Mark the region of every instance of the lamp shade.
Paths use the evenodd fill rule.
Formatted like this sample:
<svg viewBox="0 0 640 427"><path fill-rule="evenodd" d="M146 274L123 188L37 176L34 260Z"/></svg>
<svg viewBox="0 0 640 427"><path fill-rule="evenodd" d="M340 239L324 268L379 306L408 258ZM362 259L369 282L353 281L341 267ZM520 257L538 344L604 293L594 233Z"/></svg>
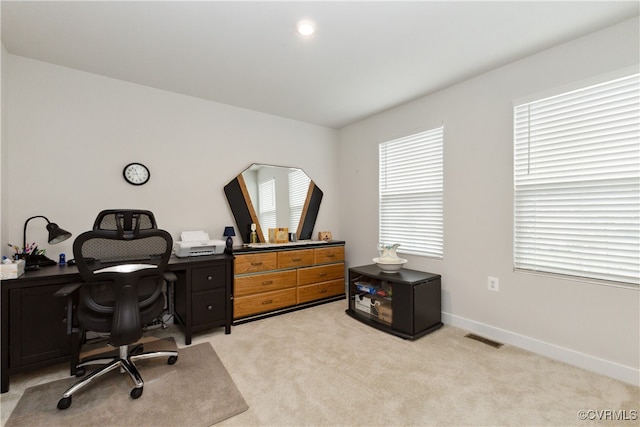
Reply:
<svg viewBox="0 0 640 427"><path fill-rule="evenodd" d="M66 240L73 235L69 232L61 228L55 223L48 223L46 227L49 233L48 238L48 243L52 244L56 244Z"/></svg>

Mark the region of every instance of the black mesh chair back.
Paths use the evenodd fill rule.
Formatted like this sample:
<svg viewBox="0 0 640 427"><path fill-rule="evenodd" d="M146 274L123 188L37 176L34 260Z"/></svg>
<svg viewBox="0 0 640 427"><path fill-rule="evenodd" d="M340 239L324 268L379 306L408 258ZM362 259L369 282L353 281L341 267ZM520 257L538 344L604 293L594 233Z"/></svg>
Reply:
<svg viewBox="0 0 640 427"><path fill-rule="evenodd" d="M157 228L156 220L152 212L145 210L123 209L102 210L95 219L93 230L116 230L122 235L134 235L138 230L153 229Z"/></svg>

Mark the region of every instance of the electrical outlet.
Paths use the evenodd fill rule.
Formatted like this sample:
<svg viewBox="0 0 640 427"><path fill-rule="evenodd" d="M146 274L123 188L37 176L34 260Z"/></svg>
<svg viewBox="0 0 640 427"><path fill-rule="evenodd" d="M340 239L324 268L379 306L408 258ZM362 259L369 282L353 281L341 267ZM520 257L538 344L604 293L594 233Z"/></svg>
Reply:
<svg viewBox="0 0 640 427"><path fill-rule="evenodd" d="M497 292L499 291L499 278L495 277L489 276L487 282L488 286L488 290L494 291Z"/></svg>

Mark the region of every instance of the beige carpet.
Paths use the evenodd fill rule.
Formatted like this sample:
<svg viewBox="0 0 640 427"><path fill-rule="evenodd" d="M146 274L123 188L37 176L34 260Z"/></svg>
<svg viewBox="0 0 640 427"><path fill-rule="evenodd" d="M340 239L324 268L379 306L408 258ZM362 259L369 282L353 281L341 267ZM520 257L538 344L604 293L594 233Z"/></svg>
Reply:
<svg viewBox="0 0 640 427"><path fill-rule="evenodd" d="M145 382L144 391L141 397L135 400L128 396L133 384L126 374L110 373L73 396L72 406L65 410L58 410L56 406L63 392L78 379L72 377L28 388L24 393L6 424L7 427L20 426L176 426L180 425L199 426L209 426L247 410L248 406L219 358L208 342L180 349L178 362L170 367L164 358L139 361L137 365ZM145 343L145 350L151 350L155 348L171 350L177 348L172 338L168 344L166 340Z"/></svg>
<svg viewBox="0 0 640 427"><path fill-rule="evenodd" d="M351 318L344 313L347 304L345 300L234 327L231 335L215 334L195 338L211 342L250 406L249 410L220 424L227 426L578 426L610 425L632 427L640 425L640 393L637 387L507 345L497 349L464 336L468 332L448 325L415 341L408 341L374 329ZM580 417L583 411L600 411L601 419L583 421ZM607 409L626 416L629 420L606 420ZM587 412L592 419L598 416L595 412Z"/></svg>
<svg viewBox="0 0 640 427"><path fill-rule="evenodd" d="M248 410L218 423L219 426L544 426L569 426L588 427L602 425L633 427L640 425L640 388L507 345L498 349L465 337L467 331L446 325L442 328L415 341L407 341L370 328L344 314L347 302L343 300L296 312L235 326L229 336L220 328L194 335L194 345L205 343L213 347L249 406ZM11 376L10 391L0 395L2 419L6 419L25 389L44 381L49 382L68 372L66 366L57 366ZM166 330L151 331L157 336L173 336L183 352L184 338L180 328L172 326ZM176 408L182 396L177 391L164 403L171 408ZM622 411L615 414L636 419L609 420L605 411ZM197 425L189 419L174 425L179 426ZM581 420L582 411L591 411L586 414L595 419Z"/></svg>

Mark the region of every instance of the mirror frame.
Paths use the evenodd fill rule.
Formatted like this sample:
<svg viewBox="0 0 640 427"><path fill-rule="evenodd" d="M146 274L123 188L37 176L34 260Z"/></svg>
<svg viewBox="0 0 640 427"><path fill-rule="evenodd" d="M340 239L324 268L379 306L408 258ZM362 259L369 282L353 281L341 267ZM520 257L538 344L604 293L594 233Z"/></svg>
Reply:
<svg viewBox="0 0 640 427"><path fill-rule="evenodd" d="M243 175L244 172L257 163L254 163L244 170L224 187L224 191L236 222L239 234L245 244L249 242L250 227L252 223L256 223L256 231L259 243L265 243L263 234L256 211L249 195ZM297 240L311 240L313 231L323 196L323 192L311 179L305 202L296 233ZM285 167L288 169L300 169L302 168ZM282 166L267 165L267 166L282 167Z"/></svg>

